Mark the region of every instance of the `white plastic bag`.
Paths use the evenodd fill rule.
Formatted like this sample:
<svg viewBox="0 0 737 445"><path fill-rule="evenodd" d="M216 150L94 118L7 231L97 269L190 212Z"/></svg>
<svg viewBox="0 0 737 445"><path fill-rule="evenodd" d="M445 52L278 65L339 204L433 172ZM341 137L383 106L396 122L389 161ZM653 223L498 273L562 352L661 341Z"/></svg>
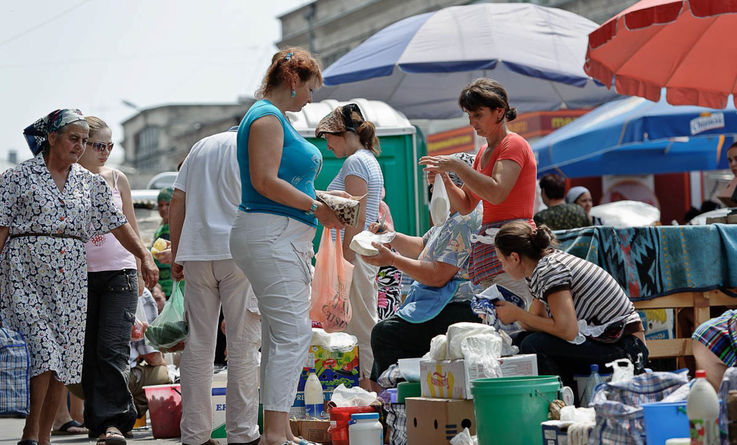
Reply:
<svg viewBox="0 0 737 445"><path fill-rule="evenodd" d="M374 392L368 392L362 388L357 386L348 388L343 384L340 384L333 392L331 400L337 407L360 406L368 406L377 400L377 394Z"/></svg>
<svg viewBox="0 0 737 445"><path fill-rule="evenodd" d="M502 377L502 372L498 360L501 354L502 346L502 341L500 336L495 331L485 334L468 336L463 339L461 343L461 348L466 368L477 378L495 378Z"/></svg>
<svg viewBox="0 0 737 445"><path fill-rule="evenodd" d="M478 335L490 333L496 334L496 331L494 327L479 323L465 322L461 322L450 325L447 330L447 340L448 344L447 349L447 359L454 360L464 358L461 346L463 339L472 335Z"/></svg>
<svg viewBox="0 0 737 445"><path fill-rule="evenodd" d="M447 359L447 349L448 343L446 335L441 334L436 336L431 339L430 349L424 358L438 361Z"/></svg>
<svg viewBox="0 0 737 445"><path fill-rule="evenodd" d="M350 249L358 254L364 256L374 256L378 254L378 250L371 244L374 242L381 244L390 243L395 238L396 232L389 232L377 234L367 231L362 231L354 236L349 245Z"/></svg>
<svg viewBox="0 0 737 445"><path fill-rule="evenodd" d="M436 173L433 186L433 192L429 207L431 216L434 226L442 226L447 220L450 213L450 204L447 192L441 176L442 175Z"/></svg>

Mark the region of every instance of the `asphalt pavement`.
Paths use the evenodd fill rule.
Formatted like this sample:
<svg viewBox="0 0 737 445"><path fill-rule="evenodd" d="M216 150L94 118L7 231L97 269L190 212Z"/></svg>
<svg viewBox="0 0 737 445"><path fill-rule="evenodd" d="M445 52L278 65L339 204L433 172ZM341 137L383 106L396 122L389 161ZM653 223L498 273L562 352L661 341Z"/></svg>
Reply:
<svg viewBox="0 0 737 445"><path fill-rule="evenodd" d="M20 439L25 420L21 419L0 418L0 445L15 445ZM158 444L165 445L172 445L180 442L179 438L167 439L154 439L150 427L143 429L137 429L133 431L134 438L126 440L129 445L141 444L150 445ZM95 443L96 441L92 439L88 439L86 435L63 435L61 436L51 436L51 443L63 445L82 444L86 445Z"/></svg>

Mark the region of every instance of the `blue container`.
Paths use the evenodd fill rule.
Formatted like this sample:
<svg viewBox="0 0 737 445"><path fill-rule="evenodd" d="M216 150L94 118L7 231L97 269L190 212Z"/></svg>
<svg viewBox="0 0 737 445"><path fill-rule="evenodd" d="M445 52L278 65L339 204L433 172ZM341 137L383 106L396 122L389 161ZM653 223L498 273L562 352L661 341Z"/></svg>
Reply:
<svg viewBox="0 0 737 445"><path fill-rule="evenodd" d="M686 401L680 402L660 402L644 404L642 406L643 410L646 440L647 445L665 445L666 440L672 438L682 438L689 437L689 424L686 409Z"/></svg>

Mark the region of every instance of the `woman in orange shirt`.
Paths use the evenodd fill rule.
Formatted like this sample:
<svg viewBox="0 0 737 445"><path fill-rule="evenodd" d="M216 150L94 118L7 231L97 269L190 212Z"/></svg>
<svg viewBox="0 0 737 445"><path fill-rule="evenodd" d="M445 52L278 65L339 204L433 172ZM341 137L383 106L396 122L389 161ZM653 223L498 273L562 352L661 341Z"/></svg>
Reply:
<svg viewBox="0 0 737 445"><path fill-rule="evenodd" d="M489 238L474 243L469 265L469 273L472 282L485 288L495 283L501 284L520 296L529 304L532 298L524 280L515 280L504 273L495 252L493 241L494 233L486 230L498 228L510 221L522 220L534 225L533 218L536 181L536 162L531 147L523 137L508 130L506 122L516 119L516 108L510 107L506 91L500 83L488 78L481 78L475 80L465 87L459 97L459 105L468 115L470 124L479 136L484 137L488 143L480 148L472 167L451 156L426 156L421 158L419 163L434 177L434 173L441 173L452 206L464 214L471 213L481 200L483 204L483 219L479 235ZM456 187L446 173L450 171L458 175L464 182L463 188Z"/></svg>

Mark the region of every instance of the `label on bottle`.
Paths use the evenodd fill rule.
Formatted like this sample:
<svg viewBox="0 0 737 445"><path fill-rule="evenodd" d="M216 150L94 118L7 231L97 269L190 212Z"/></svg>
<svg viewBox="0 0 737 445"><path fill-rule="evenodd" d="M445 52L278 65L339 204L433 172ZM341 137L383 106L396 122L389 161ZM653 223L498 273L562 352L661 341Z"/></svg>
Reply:
<svg viewBox="0 0 737 445"><path fill-rule="evenodd" d="M691 445L719 445L719 433L718 420L689 419L689 432L691 441Z"/></svg>
<svg viewBox="0 0 737 445"><path fill-rule="evenodd" d="M324 407L324 403L320 403L316 404L305 404L305 416L307 419L318 418L322 418L324 415L323 409Z"/></svg>

